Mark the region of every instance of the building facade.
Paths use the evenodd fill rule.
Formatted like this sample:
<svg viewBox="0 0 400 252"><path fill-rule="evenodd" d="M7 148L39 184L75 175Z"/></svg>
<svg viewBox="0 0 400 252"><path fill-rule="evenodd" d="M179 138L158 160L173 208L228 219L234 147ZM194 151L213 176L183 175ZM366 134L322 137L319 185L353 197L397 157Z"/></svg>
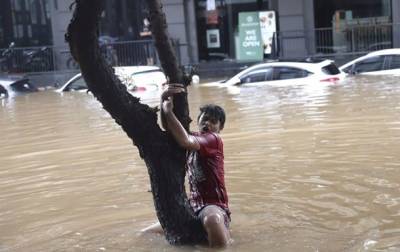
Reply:
<svg viewBox="0 0 400 252"><path fill-rule="evenodd" d="M48 1L43 0L17 1L1 0L0 17L0 48L7 47L12 42L14 42L20 46L31 46L47 44L46 45L52 44L52 37L50 32L51 28L51 21L48 3Z"/></svg>
<svg viewBox="0 0 400 252"><path fill-rule="evenodd" d="M226 0L162 0L167 19L170 37L179 41L178 52L182 64L188 64L211 61L229 61L252 60L257 61L269 58L299 58L308 56L342 54L367 51L389 47L400 47L400 0ZM62 59L61 52L69 49L64 39L66 28L72 15L70 8L73 0L3 0L0 12L0 48L5 48L12 40L19 46L53 45L57 50L58 58ZM152 39L145 31L147 29L146 18L148 14L145 0L130 1L126 0L106 0L106 12L102 17L101 34L122 41Z"/></svg>
<svg viewBox="0 0 400 252"><path fill-rule="evenodd" d="M245 48L256 44L260 53L272 43L273 50L265 50L262 56L254 52L255 59L260 60L273 57L286 58L297 58L325 54L342 54L359 53L379 49L394 47L399 47L400 0L351 0L347 1L337 0L204 0L197 0L195 4L198 53L199 61L218 60L239 60L243 59L242 50L248 50L247 54L251 55L251 50ZM260 21L253 24L259 29L251 28L250 20L254 20L254 15ZM263 24L266 20L270 23L273 27ZM272 35L272 30L275 34L268 37L268 32ZM246 15L247 20L240 17ZM213 39L215 43L210 43Z"/></svg>

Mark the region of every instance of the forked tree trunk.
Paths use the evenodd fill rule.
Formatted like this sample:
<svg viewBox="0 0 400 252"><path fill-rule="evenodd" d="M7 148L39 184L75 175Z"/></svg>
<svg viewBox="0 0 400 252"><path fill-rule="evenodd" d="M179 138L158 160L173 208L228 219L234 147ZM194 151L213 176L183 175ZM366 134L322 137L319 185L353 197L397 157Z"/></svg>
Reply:
<svg viewBox="0 0 400 252"><path fill-rule="evenodd" d="M98 44L98 23L103 7L103 1L95 0L76 0L74 13L66 34L66 38L69 43L71 52L75 59L79 63L82 74L90 90L101 103L103 107L122 128L132 140L139 150L140 155L144 160L148 169L156 212L159 220L165 232L167 240L172 244L190 244L203 242L205 238L205 233L200 221L194 214L188 202L184 186L185 168L185 153L167 133L161 130L157 122L157 110L139 102L139 98L133 96L127 92L126 88L115 75L112 68L102 58ZM159 0L148 0L153 34L163 69L171 82L188 82L179 68L166 30L166 21ZM175 108L175 113L186 129L188 129L190 121L186 94L180 94L174 98Z"/></svg>

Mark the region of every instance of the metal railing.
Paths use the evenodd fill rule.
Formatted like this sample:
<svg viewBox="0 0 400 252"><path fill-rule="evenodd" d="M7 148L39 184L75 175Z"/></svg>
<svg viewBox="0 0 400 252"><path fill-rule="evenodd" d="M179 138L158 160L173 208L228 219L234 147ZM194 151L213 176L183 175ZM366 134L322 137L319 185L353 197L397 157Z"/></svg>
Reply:
<svg viewBox="0 0 400 252"><path fill-rule="evenodd" d="M297 55L298 57L329 56L358 55L372 51L396 47L400 47L400 24L382 23L384 24L362 25L356 25L344 27L340 29L330 28L320 28L313 30L304 30L282 31L276 33L276 58L289 58Z"/></svg>
<svg viewBox="0 0 400 252"><path fill-rule="evenodd" d="M78 70L79 66L75 61L67 48L63 48L51 46L44 46L42 47L12 47L4 49L0 49L0 71L3 73L30 73L56 71L74 71ZM113 66L149 65L159 65L159 61L156 49L153 40L140 40L136 41L129 41L106 43L100 45L101 52L106 61ZM179 59L179 40L172 40L172 43L177 53Z"/></svg>
<svg viewBox="0 0 400 252"><path fill-rule="evenodd" d="M393 47L393 30L399 29L398 25L388 24L376 24L374 25L366 25L352 26L341 29L335 29L331 28L327 29L316 29L315 33L316 43L316 53L342 53L365 52L389 48Z"/></svg>
<svg viewBox="0 0 400 252"><path fill-rule="evenodd" d="M0 50L0 71L7 73L22 73L31 72L50 71L54 71L54 61L53 48L48 46L40 47L18 47L10 46L9 48Z"/></svg>

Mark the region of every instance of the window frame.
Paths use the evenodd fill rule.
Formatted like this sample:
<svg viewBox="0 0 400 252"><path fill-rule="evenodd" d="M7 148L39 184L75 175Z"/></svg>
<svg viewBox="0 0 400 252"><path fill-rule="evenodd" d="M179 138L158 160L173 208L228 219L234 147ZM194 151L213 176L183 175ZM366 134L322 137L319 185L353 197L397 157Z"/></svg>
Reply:
<svg viewBox="0 0 400 252"><path fill-rule="evenodd" d="M354 63L351 68L351 72L355 73L356 74L366 73L380 71L385 70L386 55L377 55L376 56L372 56L361 60ZM380 69L378 70L367 71L363 71L361 72L357 71L356 67L362 64L375 58L379 58L382 59L382 64Z"/></svg>

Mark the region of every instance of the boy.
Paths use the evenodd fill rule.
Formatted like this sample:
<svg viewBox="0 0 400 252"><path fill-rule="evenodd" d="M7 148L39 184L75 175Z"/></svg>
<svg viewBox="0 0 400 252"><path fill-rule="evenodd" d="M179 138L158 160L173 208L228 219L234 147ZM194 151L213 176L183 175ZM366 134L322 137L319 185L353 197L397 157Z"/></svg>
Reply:
<svg viewBox="0 0 400 252"><path fill-rule="evenodd" d="M225 121L225 113L223 109L216 105L206 105L200 108L200 112L198 119L199 132L188 134L178 120L173 112L173 95L178 93L185 92L183 86L178 84L170 84L161 96L161 113L163 113L165 120L164 128L170 132L180 146L184 148L188 151L187 160L187 168L190 190L189 201L195 213L199 216L206 231L209 245L213 247L225 247L230 241L230 233L228 228L230 220L230 212L228 206L228 199L224 180L223 143L218 133L223 129ZM162 231L159 222L141 231Z"/></svg>

